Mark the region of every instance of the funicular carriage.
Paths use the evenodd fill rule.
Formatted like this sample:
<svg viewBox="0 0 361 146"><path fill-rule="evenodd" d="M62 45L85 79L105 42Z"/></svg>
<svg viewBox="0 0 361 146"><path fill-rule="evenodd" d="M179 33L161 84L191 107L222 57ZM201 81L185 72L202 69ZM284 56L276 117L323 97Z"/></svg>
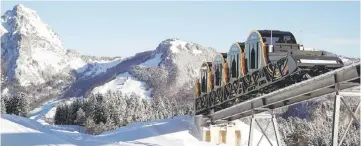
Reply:
<svg viewBox="0 0 361 146"><path fill-rule="evenodd" d="M195 106L196 114L206 113L212 112L214 108L222 109L233 105L232 101L224 107L221 106L223 101L220 96L230 96L219 92L224 92L230 85L234 88L239 88L244 85L238 85L244 83L246 87L241 87L247 90L236 94L232 90L232 96L244 94L248 94L247 92L263 89L265 92L265 87L277 83L278 84L297 82L292 80L302 80L306 74L308 77L318 75L328 71L342 67L343 64L340 58L332 56L326 56L323 51L307 51L302 49L291 32L285 31L253 30L245 42L237 42L232 44L228 53L221 53L217 55L212 62L202 63L201 70L200 80L196 80L196 96L198 97L195 102ZM298 75L286 78L294 74ZM276 88L271 88L270 90L276 90ZM283 80L283 82L278 82L278 80ZM230 88L233 90L240 90ZM283 85L278 88L286 85Z"/></svg>

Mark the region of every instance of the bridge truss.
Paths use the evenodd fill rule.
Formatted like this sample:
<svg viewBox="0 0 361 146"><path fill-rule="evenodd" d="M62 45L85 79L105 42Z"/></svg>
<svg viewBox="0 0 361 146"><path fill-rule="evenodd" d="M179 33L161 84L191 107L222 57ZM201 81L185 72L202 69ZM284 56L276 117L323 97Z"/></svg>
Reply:
<svg viewBox="0 0 361 146"><path fill-rule="evenodd" d="M341 145L343 140L353 121L355 121L360 125L360 121L356 115L357 111L360 110L360 102L358 105L355 111L354 111L346 104L344 96L360 97L359 91L355 92L341 92L341 90L352 88L360 85L360 62L358 62L330 72L281 89L238 104L228 108L206 115L195 115L195 122L198 128L206 126L227 123L231 121L250 116L252 116L252 118L250 126L249 145L252 145L252 134L255 124L259 125L256 119L261 118L270 118L274 128L277 144L280 145L279 137L276 120L274 114L259 116L259 113L266 111L271 111L274 109L295 104L304 101L335 92L334 108L333 115L332 146L337 146ZM349 115L353 117L349 122L346 128L339 141L339 115L341 102L345 105ZM269 141L269 138L265 135L264 130L260 127L262 132Z"/></svg>

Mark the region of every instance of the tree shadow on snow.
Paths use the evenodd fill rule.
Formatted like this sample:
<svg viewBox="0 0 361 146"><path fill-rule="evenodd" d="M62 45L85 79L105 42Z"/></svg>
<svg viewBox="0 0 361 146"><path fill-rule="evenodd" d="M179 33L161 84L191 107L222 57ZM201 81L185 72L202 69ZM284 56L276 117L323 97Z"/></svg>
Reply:
<svg viewBox="0 0 361 146"><path fill-rule="evenodd" d="M12 146L37 145L52 145L69 144L71 144L63 140L44 133L2 133L1 136L1 145L4 146Z"/></svg>
<svg viewBox="0 0 361 146"><path fill-rule="evenodd" d="M162 145L148 143L136 141L131 141L133 142L127 142L130 143L139 145L150 146L160 146Z"/></svg>

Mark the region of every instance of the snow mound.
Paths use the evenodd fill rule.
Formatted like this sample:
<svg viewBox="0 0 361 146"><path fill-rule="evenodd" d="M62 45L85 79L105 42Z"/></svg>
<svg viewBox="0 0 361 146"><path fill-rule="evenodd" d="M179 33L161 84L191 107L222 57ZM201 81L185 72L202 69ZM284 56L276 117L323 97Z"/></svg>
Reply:
<svg viewBox="0 0 361 146"><path fill-rule="evenodd" d="M15 116L7 115L1 115L1 139L2 137L1 144L3 146L10 146L31 145L49 145L66 146L70 146L74 145L72 144L67 141L49 133L40 131L41 130L35 130L40 127L38 127L32 123L32 121L24 118Z"/></svg>
<svg viewBox="0 0 361 146"><path fill-rule="evenodd" d="M133 93L143 98L147 98L151 96L151 93L152 89L148 89L147 85L143 82L140 81L133 77L127 72L125 73L119 74L116 78L108 82L101 86L99 86L93 89L92 93L96 94L97 93L103 94L108 92L109 91L120 91L124 94L130 95Z"/></svg>

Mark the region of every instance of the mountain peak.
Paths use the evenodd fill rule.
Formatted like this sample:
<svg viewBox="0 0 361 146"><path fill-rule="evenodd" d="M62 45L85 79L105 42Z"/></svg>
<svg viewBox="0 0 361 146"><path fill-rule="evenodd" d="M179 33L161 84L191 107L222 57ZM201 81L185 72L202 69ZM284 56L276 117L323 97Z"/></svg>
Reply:
<svg viewBox="0 0 361 146"><path fill-rule="evenodd" d="M56 50L60 49L60 50L64 51L61 43L58 34L49 27L48 24L44 23L36 12L36 11L26 7L21 4L19 4L14 6L12 10L8 10L1 18L2 24L5 30L4 32L8 32L10 34L8 35L18 34L21 36L31 36L32 39L29 40L34 40L34 38L43 40L49 42L54 46L55 46Z"/></svg>
<svg viewBox="0 0 361 146"><path fill-rule="evenodd" d="M21 4L18 4L13 7L13 11L18 12L32 13L36 13L36 11L28 8Z"/></svg>
<svg viewBox="0 0 361 146"><path fill-rule="evenodd" d="M202 52L202 50L206 49L206 48L200 47L200 45L193 43L193 42L181 40L177 38L170 38L165 40L160 43L156 50L156 52L160 52L165 53L163 52L174 54L178 54L183 52L190 53L196 55Z"/></svg>
<svg viewBox="0 0 361 146"><path fill-rule="evenodd" d="M6 11L4 15L3 14L2 19L7 19L5 18L9 19L15 17L22 17L35 19L39 19L41 18L37 15L36 11L26 7L25 6L21 4L18 4L14 6L12 10L10 10Z"/></svg>

